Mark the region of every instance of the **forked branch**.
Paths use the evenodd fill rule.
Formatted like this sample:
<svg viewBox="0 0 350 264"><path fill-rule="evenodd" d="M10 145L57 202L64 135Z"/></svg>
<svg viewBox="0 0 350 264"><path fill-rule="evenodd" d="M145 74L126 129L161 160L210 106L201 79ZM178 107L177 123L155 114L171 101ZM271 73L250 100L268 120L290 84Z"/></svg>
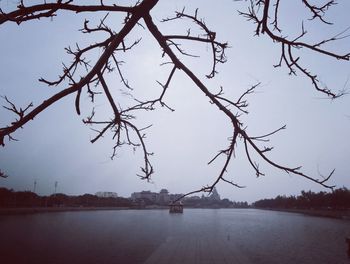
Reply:
<svg viewBox="0 0 350 264"><path fill-rule="evenodd" d="M218 65L226 62L226 51L229 43L219 41L215 31L210 29L198 15L198 8L193 15L185 13L185 8L180 12L176 12L174 17L166 18L161 22L176 23L186 20L199 30L200 34L195 35L190 27L184 34L163 34L154 22L150 12L159 0L144 0L131 7L115 5L105 5L102 0L99 5L75 5L72 0L64 1L60 0L36 5L25 5L22 0L16 9L10 12L0 11L0 25L9 22L22 23L41 18L51 18L58 15L60 11L80 13L87 12L101 13L102 18L96 26L91 26L88 20L83 21L82 34L104 33L105 40L82 47L77 44L75 48L69 47L65 50L73 59L71 63L63 65L63 71L57 80L49 81L43 78L39 80L49 86L57 86L61 90L34 108L32 102L23 108L18 107L5 96L4 108L16 115L16 119L7 126L0 128L0 144L4 146L6 137L13 141L12 134L55 103L71 94L75 94L75 106L77 114L81 115L80 102L81 94L86 91L93 105L95 96L102 96L106 98L113 115L101 120L96 119L95 109L82 121L91 127L95 134L91 140L92 144L111 132L114 144L111 158L116 157L118 148L126 145L141 149L143 157L140 178L150 180L154 170L150 160L153 153L149 152L145 141L146 137L144 131L151 126L140 128L133 122L138 112L155 110L157 106L165 107L173 112L175 110L166 103L166 95L174 79L175 74L184 74L227 119L231 126L231 132L227 147L219 151L208 163L222 162L221 168L210 184L186 194L182 197L199 192L211 192L218 183L222 181L238 188L244 187L227 178L230 165L237 149L237 144L243 144L245 151L244 155L257 176L264 175L255 159L262 161L284 172L300 176L330 189L335 186L327 183L335 170L325 177L316 178L302 172L300 167L289 167L281 165L270 158L268 154L274 147L262 145L269 141L270 137L286 128L285 125L271 132L258 136L250 136L240 117L243 114L248 114L248 97L260 83L253 85L235 99L226 97L222 86L218 93L213 93L203 80L181 60L183 56L191 56L182 45L188 43L204 44L210 47L211 61L209 65L210 69L207 78L214 78L218 70ZM300 35L294 38L287 38L282 35L283 30L278 23L282 0L250 0L247 12L239 13L256 24L256 35L265 34L274 42L281 45L281 54L279 62L275 67L286 65L292 75L300 73L310 80L316 90L334 99L341 94L320 85L317 75L301 65L301 58L294 55L296 50L305 50L339 60L350 60L350 53L341 54L325 49L324 45L347 37L348 28L333 37L314 43L302 41L307 32L303 25ZM167 64L172 66L164 82L156 81L162 89L156 97L139 100L132 96L133 90L125 77L121 67L124 62L118 54L132 51L136 45L142 45L141 38L129 43L127 38L132 30L139 25L156 40L162 50L162 55L167 58ZM121 105L118 97L114 96L113 87L106 76L115 70L119 76L123 92L130 95L134 102L127 106ZM320 6L314 5L306 0L301 0L312 15L311 20L317 19L327 25L332 24L324 18L325 12L337 2L332 0ZM107 12L121 14L124 18L124 23L120 30L115 31L115 25L109 22ZM89 60L91 53L102 54L94 61ZM0 171L0 177L5 176ZM231 108L238 112L236 115Z"/></svg>

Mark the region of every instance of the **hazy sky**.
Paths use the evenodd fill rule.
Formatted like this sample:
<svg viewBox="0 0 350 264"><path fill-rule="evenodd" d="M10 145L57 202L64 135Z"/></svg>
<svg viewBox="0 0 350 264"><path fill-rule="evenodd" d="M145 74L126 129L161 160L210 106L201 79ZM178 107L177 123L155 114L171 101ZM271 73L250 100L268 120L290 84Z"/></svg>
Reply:
<svg viewBox="0 0 350 264"><path fill-rule="evenodd" d="M143 182L136 176L142 163L141 151L126 147L119 150L117 159L111 160L113 142L110 134L94 144L89 143L96 133L80 121L91 113L92 106L87 95L82 96L82 115L77 117L74 106L75 95L61 100L13 135L19 142L6 142L6 146L0 149L0 169L11 177L0 179L0 185L18 190L32 190L34 181L38 182L35 190L41 194L51 194L54 190L54 182L58 181L58 192L70 194L94 193L98 191L114 191L125 198L135 191L147 190L156 191L166 187L171 193L185 193L213 183L224 161L220 159L208 167L207 162L220 150L228 146L227 138L231 136L229 120L217 109L183 73L177 71L165 99L175 112L158 107L156 111L138 114L137 124L141 126L154 125L148 130L146 142L150 151L155 153L151 159L155 170L152 183ZM217 1L167 1L161 0L151 13L164 34L185 32L189 24L179 25L175 23L161 24L160 19L171 16L185 6L187 11L192 14L198 6L199 16L205 18L207 26L217 33L218 40L227 41L231 47L227 52L228 62L218 66L219 73L214 80L207 80L204 75L210 72L210 46L184 42L182 47L191 52L202 56L202 58L183 59L207 85L216 89L223 85L226 97L234 99L253 84L261 82L261 86L249 98L249 115L241 117L250 135L259 135L267 133L285 124L287 129L271 137L270 145L276 147L269 156L283 165L294 167L302 165L304 173L317 177L319 173L326 175L335 167L336 171L330 182L340 187L350 187L350 143L349 139L350 123L350 97L346 95L336 100L330 100L314 90L309 80L301 75L289 76L286 67L276 69L272 66L278 62L281 48L269 40L266 36L254 37L255 26L237 14L237 9L246 10L248 3L225 0ZM86 35L79 32L85 17L93 22L104 16L95 13L78 15L60 12L56 18L24 23L20 26L9 23L0 26L0 95L5 95L22 107L32 101L35 106L64 87L47 87L37 81L41 77L53 80L61 73L61 62L70 62L71 58L64 52L64 47L78 43L83 46L92 41L101 40L101 35ZM256 158L266 176L257 178L247 161L240 141L236 153L236 157L229 166L227 178L247 187L241 190L221 182L217 187L220 195L229 199L253 201L282 194L299 194L301 190L321 191L325 189L310 181L272 168L261 160ZM122 55L124 73L138 98L146 98L161 91L155 80L164 82L171 67L158 65L164 61L161 50L145 29L138 27L127 39L130 43L142 36L142 41L133 51ZM308 21L311 16L298 1L281 1L281 25L284 36L296 37L300 31L302 18L308 33L305 39L316 42L335 35L349 27L350 1L343 1L330 9L326 19L335 22L334 26ZM301 63L317 74L322 82L335 91L350 87L350 63L338 61L309 52L301 52ZM324 47L342 54L349 52L350 37ZM108 78L120 103L126 103L129 99L118 92L122 86L116 74ZM105 99L98 97L95 108L100 116L111 117L111 112ZM12 122L14 116L4 109L0 109L0 128ZM15 1L0 1L0 8L10 10ZM109 20L109 25L117 30L121 25L116 16ZM129 1L117 1L122 4Z"/></svg>

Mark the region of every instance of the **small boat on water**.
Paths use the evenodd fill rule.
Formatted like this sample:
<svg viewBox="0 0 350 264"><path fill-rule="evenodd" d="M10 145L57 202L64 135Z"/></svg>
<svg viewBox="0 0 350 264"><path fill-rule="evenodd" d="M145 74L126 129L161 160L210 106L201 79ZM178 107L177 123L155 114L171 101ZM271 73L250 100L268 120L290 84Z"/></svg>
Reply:
<svg viewBox="0 0 350 264"><path fill-rule="evenodd" d="M169 206L169 213L183 213L183 204L180 202L176 202L174 203L170 203Z"/></svg>

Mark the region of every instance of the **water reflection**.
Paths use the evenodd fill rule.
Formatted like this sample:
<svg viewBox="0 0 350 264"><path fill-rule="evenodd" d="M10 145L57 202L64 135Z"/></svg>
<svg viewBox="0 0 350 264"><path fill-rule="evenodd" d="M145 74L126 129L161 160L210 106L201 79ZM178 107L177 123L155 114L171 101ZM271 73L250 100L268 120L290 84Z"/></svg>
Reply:
<svg viewBox="0 0 350 264"><path fill-rule="evenodd" d="M248 209L185 209L184 214L169 214L167 210L145 210L97 211L48 213L28 215L0 216L0 263L160 263L233 263L303 263L350 263L347 258L347 246L344 239L350 236L350 226L348 221L305 216L296 214Z"/></svg>

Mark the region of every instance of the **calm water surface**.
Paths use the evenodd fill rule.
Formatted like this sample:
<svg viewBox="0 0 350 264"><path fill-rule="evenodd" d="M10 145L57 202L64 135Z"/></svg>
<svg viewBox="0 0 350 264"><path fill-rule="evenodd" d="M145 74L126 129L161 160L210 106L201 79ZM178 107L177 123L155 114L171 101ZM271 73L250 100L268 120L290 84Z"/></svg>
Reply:
<svg viewBox="0 0 350 264"><path fill-rule="evenodd" d="M331 264L342 263L350 263L346 253L345 237L350 235L350 222L348 221L306 216L297 214L249 209L185 209L183 214L169 214L167 210L131 210L109 211L86 211L47 213L24 215L0 216L0 263L49 263L165 263L270 263L327 263Z"/></svg>

